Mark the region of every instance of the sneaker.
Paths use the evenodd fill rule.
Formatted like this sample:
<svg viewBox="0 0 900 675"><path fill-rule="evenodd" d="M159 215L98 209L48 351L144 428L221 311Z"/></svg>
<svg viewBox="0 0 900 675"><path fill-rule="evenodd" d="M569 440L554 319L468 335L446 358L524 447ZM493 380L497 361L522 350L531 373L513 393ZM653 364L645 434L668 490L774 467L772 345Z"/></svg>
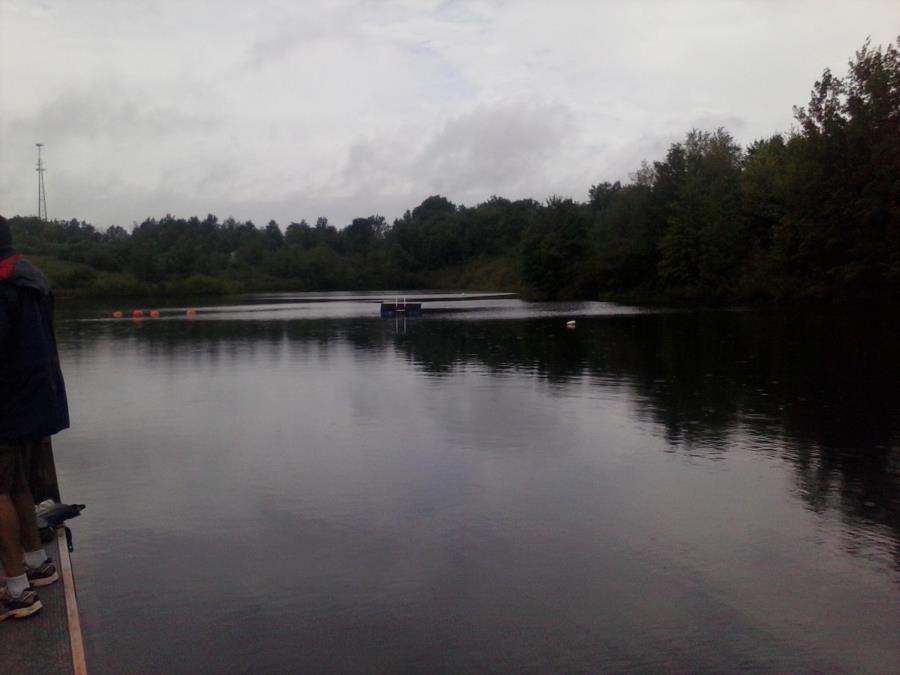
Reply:
<svg viewBox="0 0 900 675"><path fill-rule="evenodd" d="M0 590L0 623L8 618L20 619L31 615L42 609L43 606L35 591L31 588L26 589L19 598L13 598L7 587L3 586Z"/></svg>
<svg viewBox="0 0 900 675"><path fill-rule="evenodd" d="M39 567L35 568L25 565L25 570L28 580L32 587L41 587L49 585L58 580L59 576L56 568L53 562L48 557Z"/></svg>

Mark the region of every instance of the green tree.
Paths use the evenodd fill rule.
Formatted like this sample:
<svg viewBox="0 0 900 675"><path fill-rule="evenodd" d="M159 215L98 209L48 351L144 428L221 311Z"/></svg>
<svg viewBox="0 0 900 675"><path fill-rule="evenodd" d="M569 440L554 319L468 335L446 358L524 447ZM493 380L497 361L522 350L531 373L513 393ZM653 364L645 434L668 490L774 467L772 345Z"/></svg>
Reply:
<svg viewBox="0 0 900 675"><path fill-rule="evenodd" d="M789 141L790 161L788 188L791 198L785 218L776 231L776 255L783 274L810 294L831 297L900 297L900 155L900 37L895 46L873 48L868 40L856 54L845 77L840 79L827 70L815 84L807 107L794 109L801 130Z"/></svg>
<svg viewBox="0 0 900 675"><path fill-rule="evenodd" d="M272 251L279 249L284 243L284 236L278 224L275 220L270 220L264 231L265 233L266 245L269 250Z"/></svg>
<svg viewBox="0 0 900 675"><path fill-rule="evenodd" d="M584 208L576 204L570 199L552 197L537 220L525 230L520 247L520 261L523 280L546 298L552 299L578 296L580 276L583 272L581 266L584 256L588 221Z"/></svg>
<svg viewBox="0 0 900 675"><path fill-rule="evenodd" d="M740 205L741 150L727 131L721 128L712 133L693 130L687 135L684 145L685 167L684 176L677 189L665 233L659 243L660 252L659 271L661 280L667 285L690 296L701 294L718 294L728 290L735 271L742 263L746 248L746 237Z"/></svg>

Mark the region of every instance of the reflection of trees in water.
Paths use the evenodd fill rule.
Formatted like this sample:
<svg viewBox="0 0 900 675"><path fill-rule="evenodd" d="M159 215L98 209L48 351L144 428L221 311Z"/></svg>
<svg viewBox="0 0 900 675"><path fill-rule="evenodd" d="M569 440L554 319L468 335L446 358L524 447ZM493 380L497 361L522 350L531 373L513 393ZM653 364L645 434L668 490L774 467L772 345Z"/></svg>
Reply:
<svg viewBox="0 0 900 675"><path fill-rule="evenodd" d="M571 378L589 375L598 382L628 382L633 389L638 416L662 425L671 444L707 454L727 452L739 428L755 449L779 454L794 466L798 492L810 508L820 511L834 504L847 519L889 526L895 544L900 541L900 446L900 364L896 350L898 334L881 315L737 312L706 312L579 319L578 331L568 334L559 318L522 321L425 321L395 340L400 351L431 373L446 373L459 364L477 363L493 371L524 370L561 385Z"/></svg>
<svg viewBox="0 0 900 675"><path fill-rule="evenodd" d="M794 466L798 493L809 507L819 511L835 506L848 520L890 527L895 544L900 541L900 358L897 353L898 333L882 315L767 312L705 312L579 318L577 332L567 332L562 319L498 320L423 320L409 323L406 334L395 334L392 323L376 319L292 321L162 321L136 329L126 323L93 325L71 323L61 326L61 338L75 349L67 355L76 358L82 341L130 336L153 356L167 358L193 350L200 357L239 363L263 349L316 349L323 357L343 343L358 352L379 353L392 348L426 372L439 376L471 364L492 372L523 371L563 389L569 380L586 376L596 383L623 383L632 389L638 418L661 425L672 447L707 454L727 452L731 442L751 443L754 449L780 454Z"/></svg>

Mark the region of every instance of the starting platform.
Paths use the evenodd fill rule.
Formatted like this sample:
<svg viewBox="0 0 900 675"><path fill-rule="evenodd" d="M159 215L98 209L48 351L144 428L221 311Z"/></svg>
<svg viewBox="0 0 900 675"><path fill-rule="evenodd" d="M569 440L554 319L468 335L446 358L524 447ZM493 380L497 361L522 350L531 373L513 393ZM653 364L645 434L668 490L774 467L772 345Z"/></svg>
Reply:
<svg viewBox="0 0 900 675"><path fill-rule="evenodd" d="M44 608L31 616L23 619L8 619L0 623L0 673L14 675L44 675L51 674L86 675L87 671L74 580L65 529L60 526L54 539L45 544L45 549L56 565L60 576L59 581L36 590Z"/></svg>
<svg viewBox="0 0 900 675"><path fill-rule="evenodd" d="M389 302L381 302L381 318L408 317L413 318L420 317L422 312L422 303L418 302L408 302L404 299L403 301Z"/></svg>

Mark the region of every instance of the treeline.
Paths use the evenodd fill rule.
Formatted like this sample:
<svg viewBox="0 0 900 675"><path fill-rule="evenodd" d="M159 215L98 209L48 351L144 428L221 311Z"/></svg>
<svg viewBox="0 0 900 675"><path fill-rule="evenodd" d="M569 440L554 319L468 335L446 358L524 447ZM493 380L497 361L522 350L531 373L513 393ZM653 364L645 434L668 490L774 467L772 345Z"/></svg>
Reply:
<svg viewBox="0 0 900 675"><path fill-rule="evenodd" d="M900 37L895 45L874 48L867 42L855 56L844 78L827 71L814 86L808 106L795 109L796 127L788 134L761 139L742 149L725 129L690 132L658 161L643 164L628 183L601 183L591 188L586 203L555 196L543 202L494 198L473 207L459 206L441 196L431 196L391 224L378 214L358 219L339 230L326 221L257 224L214 217L148 219L129 232L117 225L101 233L85 222L46 222L22 216L10 219L17 246L41 263L59 289L95 295L164 293L183 294L271 290L461 288L520 291L530 297L555 298L621 297L654 301L900 300Z"/></svg>

